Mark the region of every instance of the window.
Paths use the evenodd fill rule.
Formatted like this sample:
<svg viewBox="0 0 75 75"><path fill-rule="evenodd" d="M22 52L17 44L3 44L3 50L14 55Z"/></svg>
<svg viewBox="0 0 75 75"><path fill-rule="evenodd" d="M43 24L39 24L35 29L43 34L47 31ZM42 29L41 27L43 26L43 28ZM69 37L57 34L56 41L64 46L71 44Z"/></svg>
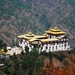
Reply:
<svg viewBox="0 0 75 75"><path fill-rule="evenodd" d="M63 45L63 42L62 43Z"/></svg>
<svg viewBox="0 0 75 75"><path fill-rule="evenodd" d="M66 43L64 45L66 48Z"/></svg>
<svg viewBox="0 0 75 75"><path fill-rule="evenodd" d="M39 47L41 47L40 44Z"/></svg>
<svg viewBox="0 0 75 75"><path fill-rule="evenodd" d="M54 50L54 47L52 47L52 50Z"/></svg>
<svg viewBox="0 0 75 75"><path fill-rule="evenodd" d="M56 45L56 49L57 51L57 47Z"/></svg>
<svg viewBox="0 0 75 75"><path fill-rule="evenodd" d="M63 48L63 45L62 46Z"/></svg>
<svg viewBox="0 0 75 75"><path fill-rule="evenodd" d="M49 47L49 52L51 49L51 47Z"/></svg>
<svg viewBox="0 0 75 75"><path fill-rule="evenodd" d="M46 50L48 48L46 45Z"/></svg>
<svg viewBox="0 0 75 75"><path fill-rule="evenodd" d="M42 43L42 46L44 46L44 43Z"/></svg>
<svg viewBox="0 0 75 75"><path fill-rule="evenodd" d="M66 44L65 42L64 47L66 50Z"/></svg>
<svg viewBox="0 0 75 75"><path fill-rule="evenodd" d="M42 46L41 49L42 51Z"/></svg>

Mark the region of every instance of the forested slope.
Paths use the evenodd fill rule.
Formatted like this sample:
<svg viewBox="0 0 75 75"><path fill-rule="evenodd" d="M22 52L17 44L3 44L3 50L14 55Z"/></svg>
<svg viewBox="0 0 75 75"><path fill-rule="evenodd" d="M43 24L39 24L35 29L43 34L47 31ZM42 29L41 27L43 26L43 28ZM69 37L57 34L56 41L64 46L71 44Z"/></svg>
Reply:
<svg viewBox="0 0 75 75"><path fill-rule="evenodd" d="M46 0L48 1L44 0L0 0L0 38L4 40L8 45L10 45L14 44L15 35L23 34L29 31L31 31L36 34L42 34L43 32L51 27L52 27L56 26L60 28L68 33L67 36L72 39L75 39L75 33L74 35L75 29L75 16L74 18L75 14L75 1L73 0L69 1L71 0Z"/></svg>

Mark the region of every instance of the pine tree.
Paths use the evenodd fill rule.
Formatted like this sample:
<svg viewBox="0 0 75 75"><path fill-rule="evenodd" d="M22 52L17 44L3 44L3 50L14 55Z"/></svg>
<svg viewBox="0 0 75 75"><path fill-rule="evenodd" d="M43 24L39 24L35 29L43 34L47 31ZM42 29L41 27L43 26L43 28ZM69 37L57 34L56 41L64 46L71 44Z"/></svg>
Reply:
<svg viewBox="0 0 75 75"><path fill-rule="evenodd" d="M17 59L17 57L15 53L13 55L14 59Z"/></svg>
<svg viewBox="0 0 75 75"><path fill-rule="evenodd" d="M25 48L26 54L30 53L29 52L29 47L27 45Z"/></svg>
<svg viewBox="0 0 75 75"><path fill-rule="evenodd" d="M1 50L4 46L4 44L2 40L0 40L0 48Z"/></svg>
<svg viewBox="0 0 75 75"><path fill-rule="evenodd" d="M6 54L7 50L7 46L4 42L4 51Z"/></svg>
<svg viewBox="0 0 75 75"><path fill-rule="evenodd" d="M52 56L53 58L52 52L49 52L49 57L51 65L52 63Z"/></svg>
<svg viewBox="0 0 75 75"><path fill-rule="evenodd" d="M23 50L22 50L21 54L23 57L24 53Z"/></svg>

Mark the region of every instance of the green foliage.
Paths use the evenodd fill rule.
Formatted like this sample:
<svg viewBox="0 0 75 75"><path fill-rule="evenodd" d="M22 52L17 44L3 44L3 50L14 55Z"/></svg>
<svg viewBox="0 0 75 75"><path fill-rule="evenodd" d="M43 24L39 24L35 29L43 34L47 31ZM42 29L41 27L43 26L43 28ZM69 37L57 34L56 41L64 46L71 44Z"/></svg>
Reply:
<svg viewBox="0 0 75 75"><path fill-rule="evenodd" d="M10 63L8 63L7 67L12 67L12 64Z"/></svg>
<svg viewBox="0 0 75 75"><path fill-rule="evenodd" d="M31 68L30 67L28 74L29 75L33 75L32 72L33 74L33 69Z"/></svg>
<svg viewBox="0 0 75 75"><path fill-rule="evenodd" d="M0 75L7 75L2 71L0 70Z"/></svg>
<svg viewBox="0 0 75 75"><path fill-rule="evenodd" d="M12 64L13 63L8 63L6 67L5 72L7 75L10 75L10 71L11 73L13 71Z"/></svg>
<svg viewBox="0 0 75 75"><path fill-rule="evenodd" d="M65 56L63 53L60 53L60 61L62 62L64 60Z"/></svg>
<svg viewBox="0 0 75 75"><path fill-rule="evenodd" d="M0 27L4 26L4 22L1 22L0 26L2 26Z"/></svg>
<svg viewBox="0 0 75 75"><path fill-rule="evenodd" d="M37 1L37 0L23 0L22 2L21 0L9 0L7 1L7 0L0 0L0 18L2 20L3 19L4 21L1 22L0 24L0 27L6 26L5 25L9 27L7 29L8 29L8 32L4 32L4 31L2 33L5 34L6 36L10 38L10 36L13 42L13 38L15 36L11 35L12 32L13 32L13 30L17 31L18 35L19 33L23 33L24 31L28 29L32 29L33 32L35 33L39 31L41 33L43 32L43 29L41 29L41 27L35 24L37 24L41 25L41 22L43 26L43 20L46 23L44 25L46 25L47 30L48 29L48 27L50 27L50 23L47 21L47 19L45 15L43 15L41 17L40 16L37 18L37 16L34 15L37 14L39 15L39 14L42 14L41 12L36 9L36 7L35 8L37 11L35 11L33 10L34 8L32 8L32 3ZM28 14L28 17L26 17L26 14L23 13L26 12ZM10 29L12 28L12 30L10 31ZM41 19L38 18L40 17ZM12 25L13 27L11 27ZM9 28L10 26L11 28ZM33 21L34 18L34 21ZM7 41L8 42L9 40ZM10 21L8 22L8 21ZM36 22L34 23L34 22ZM28 26L26 27L26 26ZM15 29L15 28L17 28ZM28 28L26 29L26 28ZM11 32L9 33L9 32ZM37 11L38 11L38 12ZM41 21L40 21L41 20ZM48 26L49 25L49 26ZM18 30L18 31L17 30ZM8 39L8 38L7 38ZM6 39L5 39L6 40ZM14 43L13 43L14 44ZM13 46L14 46L14 45Z"/></svg>
<svg viewBox="0 0 75 75"><path fill-rule="evenodd" d="M20 11L21 6L23 8L28 7L24 5L18 0L10 0L12 1L8 0L8 3L7 2L6 0L0 0L0 6L1 14L4 15L2 14L7 14L7 15L3 17L6 21L8 18L9 20L10 16L15 16L18 20L18 14L13 13L15 12L15 8L19 9ZM5 7L5 5L7 5L8 4L8 7Z"/></svg>
<svg viewBox="0 0 75 75"><path fill-rule="evenodd" d="M4 34L8 37L10 37L11 34L8 32L4 32Z"/></svg>
<svg viewBox="0 0 75 75"><path fill-rule="evenodd" d="M63 20L62 20L64 24L68 25L66 26L70 25L74 25L73 17L69 16L70 17L63 18Z"/></svg>
<svg viewBox="0 0 75 75"><path fill-rule="evenodd" d="M48 56L48 53L45 51L44 51L40 53L43 54L41 55Z"/></svg>
<svg viewBox="0 0 75 75"><path fill-rule="evenodd" d="M17 59L17 56L14 52L13 57L15 59Z"/></svg>
<svg viewBox="0 0 75 75"><path fill-rule="evenodd" d="M15 46L15 42L16 41L12 40L12 46Z"/></svg>
<svg viewBox="0 0 75 75"><path fill-rule="evenodd" d="M37 58L38 58L38 51L35 49L34 49L28 54L24 55L22 63L22 68L25 69L34 68L35 63Z"/></svg>
<svg viewBox="0 0 75 75"><path fill-rule="evenodd" d="M75 48L74 48L68 53L72 53L75 54Z"/></svg>
<svg viewBox="0 0 75 75"><path fill-rule="evenodd" d="M24 51L22 49L21 55L24 56Z"/></svg>
<svg viewBox="0 0 75 75"><path fill-rule="evenodd" d="M31 4L29 0L26 1L29 2L29 5L27 4L24 5L20 0L11 0L11 1L17 8L21 8L21 7L26 9L27 10L31 8Z"/></svg>
<svg viewBox="0 0 75 75"><path fill-rule="evenodd" d="M19 0L12 0L12 3L16 5L17 6L19 6L20 5L21 7L21 4Z"/></svg>
<svg viewBox="0 0 75 75"><path fill-rule="evenodd" d="M14 10L12 6L12 10L10 5L7 9L5 6L7 2L6 0L0 0L0 9L2 12L2 14L6 13L4 14L9 14L10 16L14 14L14 12L13 14ZM8 1L8 3L9 3L9 2Z"/></svg>
<svg viewBox="0 0 75 75"><path fill-rule="evenodd" d="M5 42L4 44L2 40L0 40L0 49L2 49L3 48L5 53L6 51L7 53L7 46Z"/></svg>
<svg viewBox="0 0 75 75"><path fill-rule="evenodd" d="M67 60L64 60L63 63L66 67L68 64L69 64Z"/></svg>
<svg viewBox="0 0 75 75"><path fill-rule="evenodd" d="M2 40L0 40L0 48L1 50L4 46L4 44Z"/></svg>
<svg viewBox="0 0 75 75"><path fill-rule="evenodd" d="M36 48L33 48L30 53L30 55L36 58L39 56L38 51Z"/></svg>
<svg viewBox="0 0 75 75"><path fill-rule="evenodd" d="M20 75L20 73L16 70L14 70L13 75Z"/></svg>
<svg viewBox="0 0 75 75"><path fill-rule="evenodd" d="M49 57L51 65L53 62L52 60L53 56L52 52L49 52Z"/></svg>
<svg viewBox="0 0 75 75"><path fill-rule="evenodd" d="M75 6L75 0L66 0L67 2L73 6Z"/></svg>
<svg viewBox="0 0 75 75"><path fill-rule="evenodd" d="M61 51L59 54L54 54L55 58L56 58L61 62L64 60L65 56Z"/></svg>
<svg viewBox="0 0 75 75"><path fill-rule="evenodd" d="M30 53L29 52L29 48L30 47L26 46L25 47L26 54Z"/></svg>
<svg viewBox="0 0 75 75"><path fill-rule="evenodd" d="M29 55L25 55L22 62L22 68L25 69L29 69L27 68L31 67L31 60Z"/></svg>
<svg viewBox="0 0 75 75"><path fill-rule="evenodd" d="M12 60L14 61L14 65L15 69L18 69L20 64L20 61L17 59Z"/></svg>
<svg viewBox="0 0 75 75"><path fill-rule="evenodd" d="M6 54L7 50L7 46L8 45L4 44L4 51Z"/></svg>
<svg viewBox="0 0 75 75"><path fill-rule="evenodd" d="M37 64L38 69L40 67L41 67L43 65L43 61L41 61L37 60L40 61L36 63L37 59L39 54L38 53L37 49L35 48L33 48L32 51L27 54L25 54L21 63L22 65L22 69L24 69L28 70L28 75L33 75L33 73L35 69L36 64ZM38 67L38 66L39 66L39 67Z"/></svg>
<svg viewBox="0 0 75 75"><path fill-rule="evenodd" d="M36 68L37 70L42 67L44 66L44 58L39 59L36 63Z"/></svg>
<svg viewBox="0 0 75 75"><path fill-rule="evenodd" d="M17 40L15 41L16 40L12 40L12 46L19 46L19 44Z"/></svg>
<svg viewBox="0 0 75 75"><path fill-rule="evenodd" d="M45 15L43 13L42 16L40 18L40 22L41 22L45 23L46 27L46 29L50 29L49 28L51 25L50 21L49 23Z"/></svg>
<svg viewBox="0 0 75 75"><path fill-rule="evenodd" d="M6 75L13 75L14 71L13 67L9 67L8 70L8 74Z"/></svg>

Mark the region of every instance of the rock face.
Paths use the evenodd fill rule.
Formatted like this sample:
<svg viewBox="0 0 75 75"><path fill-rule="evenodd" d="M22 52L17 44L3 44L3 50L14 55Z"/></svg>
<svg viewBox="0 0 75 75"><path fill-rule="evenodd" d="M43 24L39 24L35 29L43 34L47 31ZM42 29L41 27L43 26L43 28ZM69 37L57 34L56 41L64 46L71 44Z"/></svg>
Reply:
<svg viewBox="0 0 75 75"><path fill-rule="evenodd" d="M53 0L10 0L12 1L8 0L9 1L5 0L0 0L0 39L3 39L5 43L6 41L7 45L14 45L15 36L31 31L34 33L38 34L42 34L43 32L44 31L50 28L51 27L52 27L56 26L65 31L69 34L66 35L71 39L75 39L75 33L74 35L75 29L75 21L74 23L75 17L74 18L75 14L75 1L73 0L72 1L68 0L55 0L57 1Z"/></svg>

